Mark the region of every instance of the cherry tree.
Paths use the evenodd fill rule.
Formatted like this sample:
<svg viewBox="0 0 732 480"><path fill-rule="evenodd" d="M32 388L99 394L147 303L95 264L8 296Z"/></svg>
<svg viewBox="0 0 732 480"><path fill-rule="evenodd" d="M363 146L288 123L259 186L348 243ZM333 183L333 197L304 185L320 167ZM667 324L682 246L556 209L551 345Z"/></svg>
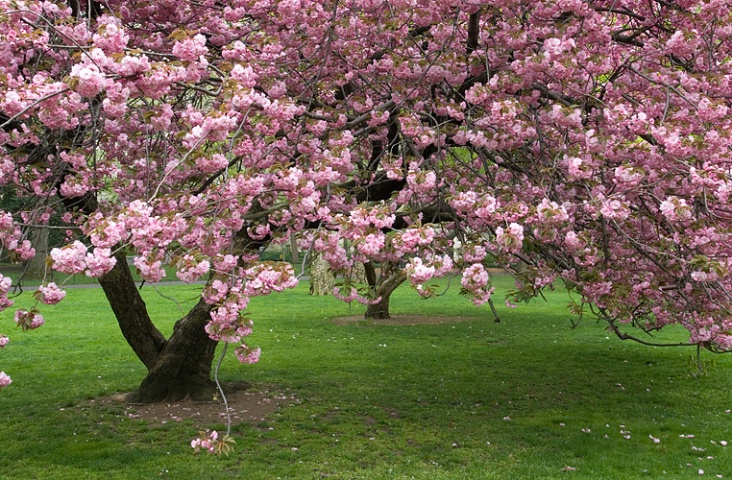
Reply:
<svg viewBox="0 0 732 480"><path fill-rule="evenodd" d="M732 25L727 1L537 0L528 1L312 0L87 1L0 0L0 185L13 188L34 207L20 212L0 212L0 244L23 261L35 256L28 237L60 212L67 226L67 246L50 251L48 267L61 274L85 274L98 278L125 337L148 371L134 397L140 402L211 396L210 368L217 341L232 343L241 362L255 362L260 352L245 343L253 325L241 315L251 297L290 288L297 282L290 264L259 262L259 249L296 235L304 248L319 252L335 271L349 271L355 262L392 262L395 278L407 278L421 295L432 296L427 283L434 277L459 268L464 292L478 305L489 301L492 291L487 258L514 273L518 283L512 301L527 299L563 280L577 300L574 313L599 316L619 337L641 339L632 329L648 332L676 323L689 330L689 343L722 352L732 347L730 252L730 118ZM130 261L148 283L162 281L171 266L182 281L206 280L200 301L178 322L168 339L154 326L131 275ZM63 300L63 286L48 282L38 292L39 307L14 312L17 324L26 330L43 324L42 305ZM386 292L345 284L337 292L343 299L378 305ZM11 279L0 277L0 308L10 308Z"/></svg>

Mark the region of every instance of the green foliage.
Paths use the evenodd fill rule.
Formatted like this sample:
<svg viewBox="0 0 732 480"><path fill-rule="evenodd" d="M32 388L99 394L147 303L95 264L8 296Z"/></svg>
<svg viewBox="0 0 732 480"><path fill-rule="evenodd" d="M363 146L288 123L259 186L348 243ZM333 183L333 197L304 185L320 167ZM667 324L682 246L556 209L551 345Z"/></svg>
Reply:
<svg viewBox="0 0 732 480"><path fill-rule="evenodd" d="M395 325L376 321L332 322L332 317L363 315L363 308L345 305L330 297L309 296L306 283L288 293L253 300L249 312L256 325L251 343L264 349L260 364L241 366L231 355L222 365L221 381L249 381L254 389L278 392L291 401L260 423L236 425L230 433L235 441L228 456L195 454L189 445L201 428L222 429L223 425L197 425L190 421L153 425L124 415L122 408L93 402L98 396L133 390L145 370L126 345L99 289L72 289L62 304L43 310L48 324L29 333L14 329L11 312L2 313L0 323L12 341L0 354L0 365L15 381L0 393L0 479L236 479L482 479L615 479L699 477L700 469L711 478L732 476L732 437L729 426L732 416L728 385L732 382L731 357L714 356L716 367L703 376L690 377L686 368L690 350L653 348L616 340L599 323L584 321L571 329L565 292L547 292L547 301L535 300L514 310L497 305L502 321L494 324L488 305L478 310L458 295L455 280L451 291L437 299L421 300L406 286L392 295L392 315L431 315L443 323ZM180 314L175 304L143 286L146 301L166 334ZM160 287L163 293L181 300L183 311L193 302L201 286ZM496 278L496 304L513 284L509 278ZM667 341L684 339L679 331L662 333ZM32 295L24 293L17 305L29 309Z"/></svg>

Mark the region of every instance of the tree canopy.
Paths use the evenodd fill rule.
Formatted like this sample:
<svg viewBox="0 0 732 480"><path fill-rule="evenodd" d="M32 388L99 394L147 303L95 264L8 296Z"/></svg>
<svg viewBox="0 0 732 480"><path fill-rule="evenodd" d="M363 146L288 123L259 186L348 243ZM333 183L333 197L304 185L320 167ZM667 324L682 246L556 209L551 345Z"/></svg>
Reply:
<svg viewBox="0 0 732 480"><path fill-rule="evenodd" d="M506 1L244 0L59 2L0 0L0 185L15 188L18 196L35 199L26 210L0 214L0 244L23 260L34 256L28 233L62 211L67 226L67 246L51 251L49 267L64 274L82 273L107 280L129 255L145 281L160 282L171 265L181 281L207 280L200 307L210 339L237 343L241 361L255 361L259 353L242 342L252 326L240 316L250 297L285 289L297 283L291 265L258 262L260 248L296 235L304 248L320 252L334 269L347 274L355 261L400 263L419 293L430 296L429 279L459 269L464 291L478 305L491 298L489 261L516 274L517 286L511 301L529 299L562 280L577 297L573 313L596 315L622 338L632 337L632 326L648 332L676 323L689 330L689 342L720 352L732 348L731 174L732 16L729 1L541 0ZM337 293L346 300L377 301L373 293L347 284ZM17 311L15 320L26 329L42 324L41 311ZM42 287L39 302L54 303L64 297L56 283ZM10 278L0 279L2 308L9 307ZM149 334L153 351L166 343L153 328Z"/></svg>

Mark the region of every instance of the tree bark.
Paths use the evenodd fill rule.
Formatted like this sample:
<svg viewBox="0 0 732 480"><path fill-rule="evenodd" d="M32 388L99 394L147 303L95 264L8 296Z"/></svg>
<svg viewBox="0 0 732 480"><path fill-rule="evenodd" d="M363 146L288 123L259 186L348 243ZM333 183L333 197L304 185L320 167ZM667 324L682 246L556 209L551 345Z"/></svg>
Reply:
<svg viewBox="0 0 732 480"><path fill-rule="evenodd" d="M170 402L190 398L198 400L212 400L216 385L210 380L211 367L217 343L210 339L203 328L209 319L212 307L201 300L175 325L173 333L167 341L152 321L134 281L125 254L116 255L117 261L114 269L100 278L100 283L111 306L125 339L148 370L148 374L134 393L130 395L130 400L141 403Z"/></svg>
<svg viewBox="0 0 732 480"><path fill-rule="evenodd" d="M196 306L184 317L176 323L173 333L158 356L157 360L137 390L130 396L130 400L141 403L164 402L172 402L187 398L200 401L212 400L216 391L215 383L211 379L211 368L217 343L209 338L204 328L209 319L212 306L200 300Z"/></svg>
<svg viewBox="0 0 732 480"><path fill-rule="evenodd" d="M27 262L25 269L24 276L24 280L41 280L45 278L49 281L53 281L53 276L51 272L46 272L46 259L49 254L49 245L48 245L50 229L46 226L43 226L32 229L29 235L29 239L36 252L35 256Z"/></svg>
<svg viewBox="0 0 732 480"><path fill-rule="evenodd" d="M379 320L391 318L389 312L389 307L390 293L381 295L381 300L377 303L367 305L367 309L365 315L365 319L375 319Z"/></svg>
<svg viewBox="0 0 732 480"><path fill-rule="evenodd" d="M114 268L108 273L99 278L100 283L117 320L123 335L137 356L149 370L153 368L158 357L166 342L165 337L155 326L149 316L145 303L140 295L127 262L127 256L119 252L115 257L117 262Z"/></svg>
<svg viewBox="0 0 732 480"><path fill-rule="evenodd" d="M406 274L399 270L387 264L382 264L382 269L378 276L374 264L370 262L364 264L366 277L369 286L375 290L377 296L381 297L380 301L376 303L367 305L367 309L365 315L365 319L390 319L389 307L390 295L406 280Z"/></svg>

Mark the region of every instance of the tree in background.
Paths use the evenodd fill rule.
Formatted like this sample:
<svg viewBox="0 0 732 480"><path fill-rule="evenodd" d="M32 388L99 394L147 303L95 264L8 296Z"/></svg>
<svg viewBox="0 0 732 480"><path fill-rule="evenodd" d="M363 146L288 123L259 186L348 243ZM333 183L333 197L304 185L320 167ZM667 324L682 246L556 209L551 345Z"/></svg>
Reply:
<svg viewBox="0 0 732 480"><path fill-rule="evenodd" d="M357 262L396 262L419 292L429 297L428 280L453 268L461 269L463 291L478 305L491 299L487 258L517 275L516 301L532 297L561 279L578 297L574 313L593 313L622 338L631 338L631 326L649 332L675 323L689 330L689 343L722 352L732 347L730 248L730 96L732 19L727 1L534 0L530 1L325 1L295 0L51 2L0 0L0 183L33 200L34 208L0 216L0 243L26 261L36 255L28 239L29 230L47 224L53 211L62 210L71 230L64 247L50 251L50 267L63 274L83 273L98 277L125 336L149 372L135 395L138 402L211 395L210 367L216 341L233 342L240 360L253 363L260 353L242 342L252 329L240 314L251 297L290 287L297 283L289 264L259 262L258 249L297 234L338 272ZM131 278L127 256L147 282L158 282L171 265L183 281L207 278L201 299L166 339L153 324ZM375 283L372 289L342 288L341 297L374 305L381 300ZM36 310L15 312L18 325L32 329L44 321ZM60 287L51 283L40 290L39 301L53 304L64 296ZM11 281L0 280L3 308ZM460 257L453 263L453 238L460 239ZM340 244L346 239L357 253L350 256Z"/></svg>

